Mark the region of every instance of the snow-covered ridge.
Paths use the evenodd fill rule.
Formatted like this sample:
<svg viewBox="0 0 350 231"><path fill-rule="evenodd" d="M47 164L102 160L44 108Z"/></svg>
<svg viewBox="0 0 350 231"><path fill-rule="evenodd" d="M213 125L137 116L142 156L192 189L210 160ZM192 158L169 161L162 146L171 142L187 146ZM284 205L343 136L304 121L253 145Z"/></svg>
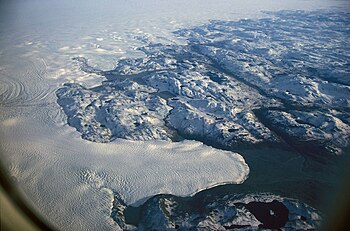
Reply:
<svg viewBox="0 0 350 231"><path fill-rule="evenodd" d="M202 65L192 70L186 65L178 64L176 71L171 72L165 67L158 71L152 71L145 67L147 73L132 73L128 75L118 75L116 71L101 72L108 80L102 83L102 85L91 89L87 89L77 84L67 84L57 91L59 105L63 106L68 118L69 124L77 128L82 134L83 138L93 141L107 142L117 138L136 140L176 140L179 135L185 136L204 137L228 146L233 142L248 142L252 143L264 140L275 139L272 135L256 118L251 110L260 107L264 104L269 104L268 100L252 89L220 72L211 69ZM210 80L214 78L226 80L226 83L220 83Z"/></svg>
<svg viewBox="0 0 350 231"><path fill-rule="evenodd" d="M280 142L281 138L275 135L283 133L283 141L293 140L298 136L302 142L314 142L323 149L333 153L338 153L349 144L350 134L349 125L350 85L349 78L350 68L348 24L350 23L349 13L326 11L282 11L277 13L268 13L268 18L253 20L228 21L214 21L198 27L176 31L175 35L187 40L187 45L171 45L155 44L144 38L138 38L146 44L138 49L146 54L144 58L119 59L114 70L104 71L91 67L83 57L76 58L85 72L97 74L107 78L99 86L87 89L78 84L66 84L57 91L58 102L63 108L68 117L68 123L82 133L84 139L99 142L108 142L118 138L134 140L176 140L187 138L199 140L209 144L231 147L237 144L252 144L264 142ZM310 111L319 115L316 124L309 125L310 114L303 111ZM286 110L299 111L293 120L291 116L282 116ZM256 111L273 109L271 113L255 113Z"/></svg>

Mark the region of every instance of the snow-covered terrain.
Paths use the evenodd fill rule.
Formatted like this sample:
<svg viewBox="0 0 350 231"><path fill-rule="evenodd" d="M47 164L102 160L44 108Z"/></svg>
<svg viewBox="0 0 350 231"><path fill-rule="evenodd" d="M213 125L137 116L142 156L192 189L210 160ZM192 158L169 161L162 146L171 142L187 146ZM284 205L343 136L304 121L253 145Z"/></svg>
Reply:
<svg viewBox="0 0 350 231"><path fill-rule="evenodd" d="M156 57L157 63L151 57L146 61L142 59L119 63L121 69L128 73L119 74L119 69L105 72L94 70L85 66L85 60L82 60L84 70L101 74L108 79L100 85L89 89L77 84L67 84L57 91L58 103L62 106L68 117L68 123L82 133L82 137L92 141L107 142L116 138L121 138L133 140L176 140L179 136L198 137L201 141L205 138L213 143L217 142L223 145L229 146L234 142L246 142L253 143L264 140L271 141L277 140L266 127L260 123L252 112L253 109L263 105L268 105L269 101L252 89L226 75L200 64L196 61L186 63L186 60L173 60L173 67L166 65L171 61ZM145 71L146 73L133 72L130 68L137 68ZM214 78L222 79L225 83L219 83L212 80ZM144 64L153 66L152 67L144 66ZM199 56L197 60L203 60Z"/></svg>
<svg viewBox="0 0 350 231"><path fill-rule="evenodd" d="M189 196L216 185L245 183L251 170L243 157L245 152L224 151L216 148L231 149L241 145L283 143L290 145L316 144L327 152L340 153L349 141L349 83L348 28L347 1L301 0L282 1L276 0L221 1L207 0L175 0L171 3L161 0L130 1L114 0L54 1L35 0L0 2L0 144L2 161L7 165L9 174L33 208L57 228L64 230L120 230L124 225L124 214L115 208L141 204L157 206L157 199L148 199L157 194L169 194L168 197ZM225 217L182 210L191 216L199 215L204 227L225 227L222 225L247 224L225 219L231 214L242 211L240 218L248 216L253 228L264 222L248 213L243 204L230 207L221 206L237 196L229 194L226 198L218 198L218 213L226 213ZM260 199L265 202L281 201L293 215L286 224L299 227L318 227L319 213L303 203L268 194ZM278 149L274 155L276 166L282 160L287 169L295 169L298 174L291 176L294 180L308 178L311 182L317 176L328 175L327 169L316 174L300 166L300 153L293 153L286 159ZM257 156L259 167L265 168L271 154ZM264 169L268 180L274 168ZM250 203L241 196L234 203ZM169 216L157 213L166 223ZM153 226L142 220L140 227ZM286 183L280 178L270 181ZM270 191L267 185L259 191ZM329 9L326 11L310 11L316 9ZM337 11L327 11L335 6ZM293 11L301 8L307 11ZM298 205L300 209L290 210Z"/></svg>
<svg viewBox="0 0 350 231"><path fill-rule="evenodd" d="M136 37L147 44L137 49L145 53L145 58L132 58L118 60L114 70L104 71L89 66L88 61L82 57L75 58L80 64L83 71L99 75L106 79L101 85L90 88L86 88L78 84L67 84L57 91L58 102L63 108L68 117L68 123L82 133L82 137L90 141L105 142L118 138L134 140L176 140L181 137L199 140L212 145L216 144L226 147L233 147L237 144L253 144L263 142L269 143L285 141L293 146L293 140L318 146L331 153L341 153L341 148L348 147L350 140L350 130L345 119L349 117L350 95L349 77L350 71L349 39L347 26L350 22L349 14L325 11L321 12L286 11L268 14L268 18L252 20L241 20L237 22L217 21L190 29L182 29L174 33L187 41L187 45L166 45L152 42L146 37ZM283 111L292 110L293 116ZM268 113L255 113L268 109ZM275 133L284 135L279 138Z"/></svg>

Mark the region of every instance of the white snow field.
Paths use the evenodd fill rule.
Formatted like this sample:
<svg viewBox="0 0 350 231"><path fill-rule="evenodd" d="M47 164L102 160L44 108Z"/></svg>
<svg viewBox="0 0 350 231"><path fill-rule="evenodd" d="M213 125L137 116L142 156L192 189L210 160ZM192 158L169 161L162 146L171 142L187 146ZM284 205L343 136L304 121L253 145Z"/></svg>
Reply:
<svg viewBox="0 0 350 231"><path fill-rule="evenodd" d="M56 91L66 82L74 83L86 87L99 86L105 78L97 74L84 72L73 57L86 57L90 65L102 70L113 70L118 59L143 57L145 55L136 49L142 45L142 38L166 44L185 44L184 40L178 38L171 32L205 23L211 20L233 20L262 17L262 10L328 9L334 7L347 8L347 1L302 0L280 1L244 1L184 0L164 1L160 0L132 1L52 1L34 0L0 4L0 141L1 157L8 168L9 173L31 205L51 223L60 230L119 230L120 228L111 217L114 196L117 192L125 203L137 205L142 203L149 197L163 193L181 196L190 195L216 185L232 183L237 184L243 183L248 177L249 168L240 154L209 147L200 142L187 140L179 142L163 141L135 141L115 139L108 143L96 143L82 139L80 133L67 124L67 117L62 109L57 103Z"/></svg>

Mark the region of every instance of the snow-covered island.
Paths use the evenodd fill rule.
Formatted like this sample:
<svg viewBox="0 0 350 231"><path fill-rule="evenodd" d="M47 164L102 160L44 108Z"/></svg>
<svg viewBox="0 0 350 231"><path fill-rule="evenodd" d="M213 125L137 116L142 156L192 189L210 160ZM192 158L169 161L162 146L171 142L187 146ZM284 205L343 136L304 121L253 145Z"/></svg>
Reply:
<svg viewBox="0 0 350 231"><path fill-rule="evenodd" d="M189 29L178 30L174 34L188 41L185 45L151 43L146 37L134 37L145 42L145 46L137 48L145 54L143 58L120 59L113 70L103 71L90 66L87 59L80 57L74 58L85 72L100 75L106 79L100 85L89 89L77 83L67 83L57 91L58 101L68 117L68 123L79 131L84 139L97 142L109 142L117 138L132 140L159 140L178 141L184 139L194 139L216 147L231 149L238 145L265 144L286 144L287 146L308 147L304 152L322 153L340 153L350 142L349 110L350 100L350 88L349 45L346 25L349 19L346 13L342 14L325 11L321 17L319 12L284 11L276 13L267 13L269 17L255 20L225 21L212 21L208 24Z"/></svg>
<svg viewBox="0 0 350 231"><path fill-rule="evenodd" d="M183 198L169 195L158 195L149 200L143 205L139 215L140 222L138 226L127 224L123 216L126 206L116 194L113 202L112 217L119 225L124 230L227 230L259 230L263 229L274 230L311 230L316 229L320 226L322 218L321 214L313 208L299 201L270 194L251 194L243 195L229 194L223 197L213 197L194 202L184 200ZM195 204L201 203L200 210Z"/></svg>

